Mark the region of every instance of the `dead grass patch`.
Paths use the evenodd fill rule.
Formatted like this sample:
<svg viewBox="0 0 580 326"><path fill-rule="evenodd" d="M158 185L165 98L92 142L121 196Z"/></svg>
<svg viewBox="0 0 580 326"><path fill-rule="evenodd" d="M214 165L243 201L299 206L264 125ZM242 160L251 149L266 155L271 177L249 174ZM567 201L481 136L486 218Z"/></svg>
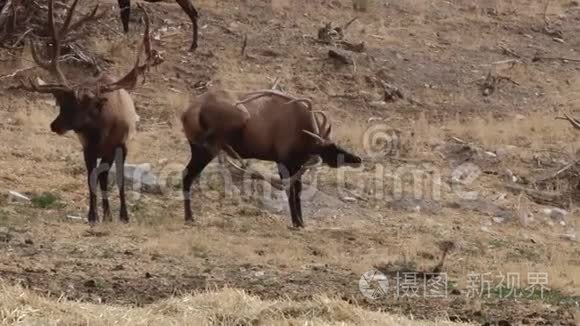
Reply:
<svg viewBox="0 0 580 326"><path fill-rule="evenodd" d="M182 297L174 297L148 306L136 308L118 306L90 304L71 301L64 299L56 301L35 294L20 287L2 284L0 296L0 324L5 325L21 324L32 325L77 325L81 324L104 325L236 325L254 324L285 325L307 324L318 325L396 325L401 326L464 325L445 320L429 321L415 321L381 312L369 311L341 300L325 296L317 296L309 301L300 302L287 300L273 301L265 301L239 290L228 288L214 292L202 292Z"/></svg>
<svg viewBox="0 0 580 326"><path fill-rule="evenodd" d="M559 120L554 120L555 116L548 116L544 113L533 113L526 117L522 116L516 116L500 121L490 116L476 117L468 121L462 121L457 119L448 123L446 127L454 135L461 138L471 140L488 147L491 148L503 145L509 145L522 146L537 150L553 147L561 147L572 139L574 130L566 122Z"/></svg>

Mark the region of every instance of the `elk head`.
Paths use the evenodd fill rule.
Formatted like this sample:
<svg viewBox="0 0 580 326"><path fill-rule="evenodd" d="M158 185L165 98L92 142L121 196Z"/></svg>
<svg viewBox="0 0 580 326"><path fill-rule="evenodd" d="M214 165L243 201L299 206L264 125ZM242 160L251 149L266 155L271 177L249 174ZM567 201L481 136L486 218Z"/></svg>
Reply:
<svg viewBox="0 0 580 326"><path fill-rule="evenodd" d="M338 145L330 139L331 129L331 125L328 121L327 117L322 111L312 111L317 132L315 133L305 130L302 131L316 140L314 152L313 155L319 155L322 160L322 162L333 168L336 168L344 166L348 166L357 167L361 165L362 161L361 157L349 152L345 149Z"/></svg>
<svg viewBox="0 0 580 326"><path fill-rule="evenodd" d="M74 0L67 14L62 27L57 30L54 20L54 7L53 0L48 1L48 21L51 37L52 48L50 60L43 60L38 54L37 46L31 41L31 50L34 61L42 68L47 70L58 79L57 83L48 84L38 78L34 80L29 80L29 85L22 84L20 88L39 93L49 93L53 95L60 110L59 114L50 126L52 131L61 135L71 130L76 131L83 129L89 129L98 125L100 113L106 100L103 94L121 89L131 89L135 87L139 75L144 73L149 67L160 64L163 60L157 52L151 48L149 32L149 17L143 8L145 20L145 29L143 42L137 53L136 63L131 71L118 81L112 82L107 77L100 75L95 79L79 85L72 86L65 76L60 67L59 60L62 44L68 31L77 28L83 23L96 17L97 7L89 14L71 26L72 15L79 0ZM144 49L146 53L145 64L140 65L140 56Z"/></svg>

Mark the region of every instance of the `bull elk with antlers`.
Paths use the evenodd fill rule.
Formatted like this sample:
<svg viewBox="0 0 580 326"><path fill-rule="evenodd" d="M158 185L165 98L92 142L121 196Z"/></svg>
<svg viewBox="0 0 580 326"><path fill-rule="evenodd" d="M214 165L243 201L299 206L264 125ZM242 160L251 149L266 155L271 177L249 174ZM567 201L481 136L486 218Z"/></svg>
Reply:
<svg viewBox="0 0 580 326"><path fill-rule="evenodd" d="M251 177L270 181L275 188L286 190L293 226L297 228L304 227L301 208L302 174L307 170L323 163L334 168L346 165L359 166L362 161L360 157L345 150L330 140L331 125L324 113L311 110L312 104L310 100L293 97L272 89L248 93L241 101L235 101L233 96L223 90L213 89L195 98L181 117L183 128L191 148L191 159L183 174L183 187L185 220L188 224L193 221L190 189L193 182L212 159L223 150L227 161L241 171L250 173ZM277 163L280 179L263 176L243 163L242 159L258 159ZM239 160L241 164L234 163L232 158Z"/></svg>
<svg viewBox="0 0 580 326"><path fill-rule="evenodd" d="M197 21L198 17L198 13L196 9L193 5L190 0L175 0L182 9L188 16L192 23L193 33L193 37L192 42L190 47L190 51L194 51L198 45L198 25ZM123 27L125 33L128 33L129 29L129 25L131 5L131 0L118 0L118 3L120 11L120 15ZM150 2L158 2L162 0L144 0Z"/></svg>
<svg viewBox="0 0 580 326"><path fill-rule="evenodd" d="M96 205L96 181L98 181L102 192L103 220L108 221L112 220L107 193L107 177L111 164L115 161L120 199L120 220L127 223L129 219L125 199L123 173L124 162L127 154L126 143L135 131L137 117L133 101L127 90L135 87L139 75L143 74L150 66L160 64L163 60L156 51L151 48L149 32L149 19L144 9L145 27L143 43L137 54L136 62L132 70L121 79L114 81L110 76L101 74L98 78L73 85L68 81L59 65L60 48L71 25L72 17L78 0L74 0L68 12L61 28L57 30L54 20L54 1L48 0L48 21L52 44L50 61L40 58L36 45L31 42L31 50L34 59L39 66L47 70L58 79L57 83L48 84L39 79L29 81L29 85L23 84L19 87L28 91L53 95L60 110L59 114L50 125L51 130L61 136L72 129L78 136L83 148L84 160L86 165L89 194L89 206L88 219L91 224L98 221ZM140 56L144 49L147 57L144 64L140 64ZM99 167L95 166L99 157L101 161Z"/></svg>

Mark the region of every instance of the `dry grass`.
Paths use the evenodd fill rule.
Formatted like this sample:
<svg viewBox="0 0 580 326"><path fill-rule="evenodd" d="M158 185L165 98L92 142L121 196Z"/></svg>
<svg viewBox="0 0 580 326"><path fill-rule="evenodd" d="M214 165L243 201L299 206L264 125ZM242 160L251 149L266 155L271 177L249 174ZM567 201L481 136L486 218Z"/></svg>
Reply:
<svg viewBox="0 0 580 326"><path fill-rule="evenodd" d="M575 130L569 127L569 123L562 120L554 120L555 116L548 116L544 113L532 113L528 116L515 116L502 121L499 121L490 116L477 117L468 121L461 121L458 119L452 121L446 126L450 132L458 137L471 140L490 148L494 148L507 145L522 146L534 149L545 149L547 144L557 147L569 146Z"/></svg>
<svg viewBox="0 0 580 326"><path fill-rule="evenodd" d="M264 301L236 289L225 289L215 292L204 292L177 298L172 298L141 308L134 308L115 306L79 303L63 299L58 301L45 298L18 287L2 284L0 296L0 325L130 325L134 326L143 325L352 325L387 325L410 326L453 325L469 325L443 321L415 321L402 317L396 317L385 313L368 311L343 301L320 295L311 301L302 302L290 301Z"/></svg>

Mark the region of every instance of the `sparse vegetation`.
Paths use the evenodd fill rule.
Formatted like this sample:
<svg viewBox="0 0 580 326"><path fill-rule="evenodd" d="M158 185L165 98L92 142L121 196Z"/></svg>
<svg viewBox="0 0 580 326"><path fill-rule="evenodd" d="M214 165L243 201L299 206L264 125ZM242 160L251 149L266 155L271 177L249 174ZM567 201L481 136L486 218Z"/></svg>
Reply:
<svg viewBox="0 0 580 326"><path fill-rule="evenodd" d="M63 205L61 202L61 196L50 192L44 192L40 194L33 196L31 199L32 204L37 208L47 209L51 209L63 207Z"/></svg>

